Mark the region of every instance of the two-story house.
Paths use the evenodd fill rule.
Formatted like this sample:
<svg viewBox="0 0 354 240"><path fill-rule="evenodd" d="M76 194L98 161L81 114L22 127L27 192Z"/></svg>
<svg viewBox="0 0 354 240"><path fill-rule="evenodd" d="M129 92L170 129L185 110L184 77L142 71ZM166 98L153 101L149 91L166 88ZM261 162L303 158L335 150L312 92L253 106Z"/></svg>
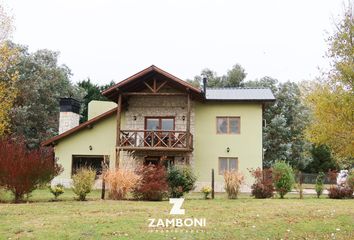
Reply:
<svg viewBox="0 0 354 240"><path fill-rule="evenodd" d="M212 89L206 88L205 81L203 89L197 88L155 66L151 66L122 81L102 92L111 102L92 101L89 105L88 114L88 121L79 125L79 103L72 99L61 99L59 135L48 140L42 144L54 146L57 161L64 167L64 172L54 180L69 185L72 174L81 166L92 166L100 172L102 161L108 162L111 169L120 167L133 168L139 163L187 164L191 165L198 178L197 186L210 185L211 175L211 169L215 170L216 190L222 191L223 179L223 171L236 169L244 173L248 187L253 181L247 169L262 167L263 148L262 143L262 110L265 103L274 101L275 99L270 89L251 88L232 88Z"/></svg>

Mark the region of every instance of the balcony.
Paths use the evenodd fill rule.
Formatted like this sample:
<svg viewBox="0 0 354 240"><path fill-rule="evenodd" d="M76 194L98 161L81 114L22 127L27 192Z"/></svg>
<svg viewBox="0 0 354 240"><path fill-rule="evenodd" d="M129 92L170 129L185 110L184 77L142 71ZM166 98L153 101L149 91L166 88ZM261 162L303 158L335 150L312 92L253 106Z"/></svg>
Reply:
<svg viewBox="0 0 354 240"><path fill-rule="evenodd" d="M193 150L193 136L186 131L162 130L153 130L155 131L147 130L120 130L120 140L118 145L121 150L132 151L142 150L165 151L182 151L187 152Z"/></svg>

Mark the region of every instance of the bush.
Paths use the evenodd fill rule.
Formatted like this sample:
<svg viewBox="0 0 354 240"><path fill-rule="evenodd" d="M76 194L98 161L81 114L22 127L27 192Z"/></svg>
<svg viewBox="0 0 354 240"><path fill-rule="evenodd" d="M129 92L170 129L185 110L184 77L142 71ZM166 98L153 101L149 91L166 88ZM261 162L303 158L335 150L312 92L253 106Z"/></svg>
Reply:
<svg viewBox="0 0 354 240"><path fill-rule="evenodd" d="M14 195L14 201L19 202L23 201L24 195L29 195L34 190L40 186L47 184L56 176L60 174L62 170L61 166L54 162L53 153L52 148L40 148L32 150L28 150L23 139L18 139L14 140L8 139L0 139L0 186L9 191Z"/></svg>
<svg viewBox="0 0 354 240"><path fill-rule="evenodd" d="M348 187L354 190L354 170L351 170L348 175L347 182Z"/></svg>
<svg viewBox="0 0 354 240"><path fill-rule="evenodd" d="M54 195L54 199L57 200L57 199L60 195L64 193L64 186L62 184L58 184L54 186L49 186L50 192Z"/></svg>
<svg viewBox="0 0 354 240"><path fill-rule="evenodd" d="M228 195L228 198L231 199L236 199L240 191L240 189L244 181L244 177L243 174L237 171L225 171L224 174L225 185L225 189Z"/></svg>
<svg viewBox="0 0 354 240"><path fill-rule="evenodd" d="M133 187L135 187L138 183L140 178L139 177L135 172L129 170L123 169L119 169L117 170L112 170L107 172L104 177L105 180L108 185L109 191L109 198L116 200L118 200L125 199L128 193L132 191Z"/></svg>
<svg viewBox="0 0 354 240"><path fill-rule="evenodd" d="M275 187L275 189L282 199L289 192L291 191L293 187L295 182L293 170L290 165L283 161L277 161L273 166L273 183Z"/></svg>
<svg viewBox="0 0 354 240"><path fill-rule="evenodd" d="M75 175L74 174L72 178L73 180L73 186L72 188L74 193L78 196L78 200L83 201L87 200L86 199L86 195L92 191L93 187L95 181L96 171L90 168L80 168Z"/></svg>
<svg viewBox="0 0 354 240"><path fill-rule="evenodd" d="M329 198L333 199L337 199L352 198L353 193L353 189L347 186L345 187L331 186L328 190L328 194Z"/></svg>
<svg viewBox="0 0 354 240"><path fill-rule="evenodd" d="M317 194L318 199L322 194L324 187L324 182L325 174L322 172L320 172L316 178L315 190Z"/></svg>
<svg viewBox="0 0 354 240"><path fill-rule="evenodd" d="M169 193L170 197L175 198L183 197L184 193L187 193L195 188L194 184L195 184L197 178L196 177L193 172L191 168L186 166L173 166L169 168L167 176L167 180L169 187Z"/></svg>
<svg viewBox="0 0 354 240"><path fill-rule="evenodd" d="M252 170L250 171L252 175L255 179L255 183L251 186L252 192L251 190L251 195L258 199L265 198L269 198L273 197L274 193L274 188L272 180L272 169L265 169L263 170L259 168L255 169L257 170Z"/></svg>
<svg viewBox="0 0 354 240"><path fill-rule="evenodd" d="M136 174L140 176L140 180L138 185L133 188L133 195L135 199L141 200L160 201L166 196L168 192L167 173L165 167L161 165L157 165L157 166L150 164L151 165L137 167Z"/></svg>
<svg viewBox="0 0 354 240"><path fill-rule="evenodd" d="M208 197L212 190L209 186L205 186L201 188L201 192L203 193L204 199L208 199Z"/></svg>

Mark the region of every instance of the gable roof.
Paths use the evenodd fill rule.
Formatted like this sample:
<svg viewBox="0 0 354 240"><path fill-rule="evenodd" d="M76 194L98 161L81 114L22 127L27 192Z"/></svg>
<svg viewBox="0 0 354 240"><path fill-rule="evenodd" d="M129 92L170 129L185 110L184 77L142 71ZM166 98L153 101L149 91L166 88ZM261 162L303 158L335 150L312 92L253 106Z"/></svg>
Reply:
<svg viewBox="0 0 354 240"><path fill-rule="evenodd" d="M203 94L201 89L197 88L185 81L159 68L153 65L129 77L109 88L103 91L102 94L108 98L113 101L117 101L118 89L122 92L133 91L136 87L137 83L142 83L143 80L149 77L153 77L157 76L164 79L168 80L170 84L172 84L178 88L184 90L188 89L195 96L199 98L203 98Z"/></svg>
<svg viewBox="0 0 354 240"><path fill-rule="evenodd" d="M269 88L207 88L206 91L206 100L212 100L239 101L257 101L262 102L271 101L275 101L275 98L272 92Z"/></svg>
<svg viewBox="0 0 354 240"><path fill-rule="evenodd" d="M92 127L92 125L101 120L105 119L114 114L117 112L117 108L114 108L104 113L85 122L61 134L51 138L43 142L42 141L42 146L48 146L55 143L55 142L72 134L80 130L87 128Z"/></svg>
<svg viewBox="0 0 354 240"><path fill-rule="evenodd" d="M153 65L145 69L118 83L102 92L103 95L113 101L117 101L118 89L123 92L130 89L134 89L139 82L145 80L149 77L157 76L154 74L159 74L159 77L163 77L164 79L169 80L171 84L181 89L186 90L188 89L193 96L200 100L213 101L223 101L246 102L268 102L275 101L275 98L270 89L264 88L207 88L205 97L203 91L176 77ZM117 108L114 108L73 128L63 133L45 141L41 144L44 146L49 146L66 137L83 129L88 128L94 124L116 113Z"/></svg>

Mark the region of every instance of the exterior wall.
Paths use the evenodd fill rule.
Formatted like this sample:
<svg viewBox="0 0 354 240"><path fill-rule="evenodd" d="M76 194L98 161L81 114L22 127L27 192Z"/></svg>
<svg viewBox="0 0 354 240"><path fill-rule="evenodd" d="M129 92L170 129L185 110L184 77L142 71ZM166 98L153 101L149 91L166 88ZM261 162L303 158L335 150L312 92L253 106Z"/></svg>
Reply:
<svg viewBox="0 0 354 240"><path fill-rule="evenodd" d="M125 124L121 126L121 130L140 130L145 129L145 117L153 117L162 116L175 117L175 131L186 131L187 118L186 120L187 112L187 97L181 96L133 96L128 100L128 108L125 113ZM136 163L143 161L143 156L151 155L151 153L142 152L135 155L135 159L133 159L128 152L121 152L121 165L127 167L132 168L136 167ZM191 133L194 137L194 125L195 113L193 100L191 103ZM186 154L176 153L161 153L160 151L159 155L178 156L182 157ZM193 163L193 154L189 154L189 160L192 165ZM136 116L136 120L134 120L134 116ZM183 116L185 116L185 120L183 120Z"/></svg>
<svg viewBox="0 0 354 240"><path fill-rule="evenodd" d="M249 174L248 169L253 168L262 167L262 105L253 103L231 103L209 102L207 103L196 103L195 119L196 133L194 137L195 141L195 148L194 152L195 160L195 170L198 177L198 185L196 190L203 186L211 184L211 169L214 168L215 174L215 181L216 191L223 191L223 176L219 174L218 157L237 157L239 170L246 176L246 183L243 190L248 190L253 182L253 178ZM216 116L240 116L240 134L233 135L221 134L216 133ZM227 152L227 147L230 147L230 153Z"/></svg>
<svg viewBox="0 0 354 240"><path fill-rule="evenodd" d="M114 168L115 162L115 153L116 131L116 118L114 114L108 118L103 120L98 123L93 125L91 129L87 128L75 133L69 137L67 137L60 141L55 147L55 156L59 164L61 164L64 168L62 174L55 178L53 182L56 183L61 183L65 185L69 185L71 181L72 159L72 155L108 155L110 160L110 168ZM122 117L122 121L124 125L124 112ZM89 149L89 146L92 146L92 150Z"/></svg>
<svg viewBox="0 0 354 240"><path fill-rule="evenodd" d="M223 191L223 176L218 174L218 157L237 157L239 169L246 177L246 186L243 190L248 190L253 181L248 171L249 168L253 168L262 167L262 108L261 104L249 103L214 103L210 102L204 103L192 102L191 121L191 132L193 135L193 143L194 151L189 155L191 164L198 177L197 187L196 192L203 186L211 184L211 168L215 169L216 191ZM92 129L84 129L58 142L55 148L55 154L59 162L64 168L64 172L54 180L54 183L70 184L72 163L72 155L108 155L110 159L110 168L114 169L115 161L116 121L116 116L115 114L95 124ZM145 116L175 116L176 130L186 130L186 122L182 118L187 115L186 102L186 97L148 97L134 96L129 99L128 109L122 112L121 129L144 129L144 122ZM226 135L216 134L216 116L239 116L241 119L241 133L234 135ZM141 152L133 158L128 152L121 152L120 157L120 166L133 168L143 157L152 154L145 152ZM163 153L159 152L151 155L157 154L172 156L176 156L176 159L182 160L186 155L182 153ZM134 116L138 117L136 121L132 120ZM228 146L230 148L230 152L225 151ZM91 144L93 150L88 150Z"/></svg>
<svg viewBox="0 0 354 240"><path fill-rule="evenodd" d="M59 119L59 134L60 134L73 128L79 125L80 117L80 115L76 113L72 112L60 112Z"/></svg>
<svg viewBox="0 0 354 240"><path fill-rule="evenodd" d="M88 120L89 120L106 112L116 107L117 105L116 103L108 101L98 101L94 100L88 103Z"/></svg>

